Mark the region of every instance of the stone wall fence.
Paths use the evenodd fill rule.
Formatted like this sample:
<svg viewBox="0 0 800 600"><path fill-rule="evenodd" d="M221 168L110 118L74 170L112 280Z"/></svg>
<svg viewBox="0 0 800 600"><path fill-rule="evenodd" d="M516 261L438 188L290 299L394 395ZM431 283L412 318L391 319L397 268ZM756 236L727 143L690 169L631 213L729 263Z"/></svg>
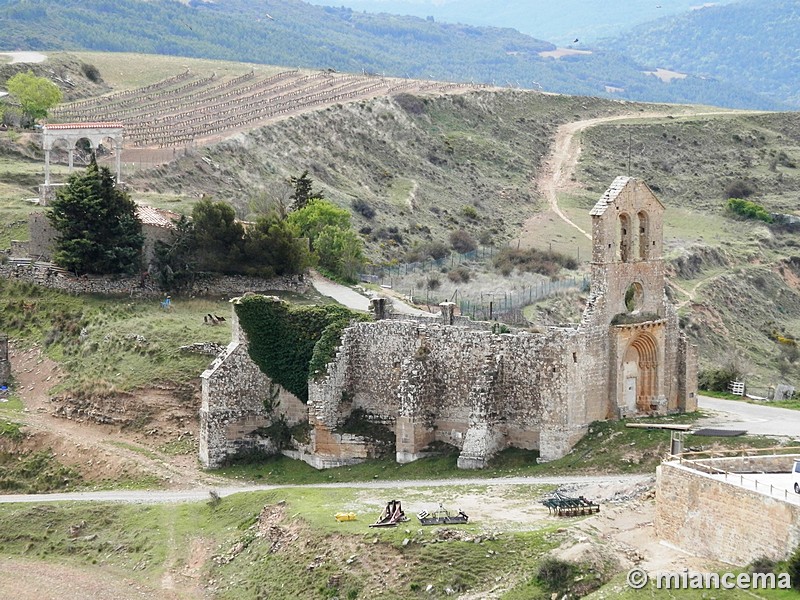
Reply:
<svg viewBox="0 0 800 600"><path fill-rule="evenodd" d="M48 263L22 263L10 261L0 265L0 277L10 280L22 281L74 294L95 294L136 298L163 298L168 292L160 288L152 278L146 275L124 276L76 276L66 272ZM172 295L180 297L228 297L241 295L246 292L283 291L302 293L308 290L310 283L303 275L287 276L268 279L238 275L220 275L198 278L189 286Z"/></svg>

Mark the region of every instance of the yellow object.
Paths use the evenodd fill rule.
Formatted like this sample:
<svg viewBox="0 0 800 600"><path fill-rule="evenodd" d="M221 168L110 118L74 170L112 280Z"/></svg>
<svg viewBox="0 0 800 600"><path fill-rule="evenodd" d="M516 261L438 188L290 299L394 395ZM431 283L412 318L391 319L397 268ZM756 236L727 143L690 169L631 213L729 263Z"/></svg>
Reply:
<svg viewBox="0 0 800 600"><path fill-rule="evenodd" d="M337 513L334 515L337 521L341 522L346 521L352 521L356 520L356 514L352 512L347 513Z"/></svg>

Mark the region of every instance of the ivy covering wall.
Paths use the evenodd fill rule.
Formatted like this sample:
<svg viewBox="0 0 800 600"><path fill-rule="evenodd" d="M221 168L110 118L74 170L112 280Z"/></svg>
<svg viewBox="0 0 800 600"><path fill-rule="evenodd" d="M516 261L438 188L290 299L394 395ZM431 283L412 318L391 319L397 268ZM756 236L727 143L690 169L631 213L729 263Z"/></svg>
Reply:
<svg viewBox="0 0 800 600"><path fill-rule="evenodd" d="M242 299L235 307L241 326L249 338L249 354L262 371L274 381L296 396L306 404L308 400L308 381L310 377L324 375L324 366L333 359L344 328L354 321L369 321L370 316L336 305L314 306L294 305L262 296L249 296Z"/></svg>

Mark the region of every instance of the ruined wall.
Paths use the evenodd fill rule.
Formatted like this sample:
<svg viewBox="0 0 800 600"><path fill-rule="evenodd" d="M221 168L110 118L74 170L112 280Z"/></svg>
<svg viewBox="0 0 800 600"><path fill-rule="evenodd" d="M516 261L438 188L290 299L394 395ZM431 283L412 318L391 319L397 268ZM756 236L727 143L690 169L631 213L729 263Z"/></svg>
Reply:
<svg viewBox="0 0 800 600"><path fill-rule="evenodd" d="M27 247L28 256L36 260L49 261L52 259L52 250L55 244L56 232L43 212L31 212L28 217L28 221L29 239Z"/></svg>
<svg viewBox="0 0 800 600"><path fill-rule="evenodd" d="M662 205L644 183L623 176L617 179L591 211L594 233L591 296L578 327L551 328L542 333L493 334L492 324L455 317L450 303L444 303L439 318L393 316L389 320L386 299L372 300L377 322L356 324L344 330L335 358L309 386L309 422L314 428L308 461L320 467L368 458L375 448L361 438L337 433L337 429L356 408L364 411L371 422L394 430L399 463L421 458L432 442L445 442L460 449L459 467L481 468L494 453L509 446L539 450L541 460L555 459L565 455L586 432L589 422L645 413L696 409L696 353L680 330L676 313L665 297L662 252ZM623 383L637 386L632 406L623 392Z"/></svg>
<svg viewBox="0 0 800 600"><path fill-rule="evenodd" d="M433 441L442 441L462 449L463 455L478 463L508 445L540 450L544 458L556 458L566 453L585 428L577 337L575 329L553 330L545 334L520 333L500 334L428 322L385 320L373 323L358 323L345 330L340 349L325 378L309 385L312 422L330 432L355 408L363 409L376 421L395 429L397 435L398 459L402 462L418 458L426 445ZM316 453L344 456L343 450L317 438L315 449Z"/></svg>
<svg viewBox="0 0 800 600"><path fill-rule="evenodd" d="M655 530L660 538L693 554L736 565L745 565L762 556L783 561L800 543L800 505L771 497L753 490L748 490L674 463L665 463L657 468Z"/></svg>
<svg viewBox="0 0 800 600"><path fill-rule="evenodd" d="M222 467L228 459L238 454L252 450L260 450L270 454L280 451L272 440L258 434L257 430L271 424L273 419L282 415L290 426L308 420L307 408L298 398L270 380L249 357L246 336L239 325L234 309L232 319L233 340L224 351L201 376L202 388L202 400L200 412L200 460L206 468ZM268 399L278 404L270 413L265 408L265 403Z"/></svg>

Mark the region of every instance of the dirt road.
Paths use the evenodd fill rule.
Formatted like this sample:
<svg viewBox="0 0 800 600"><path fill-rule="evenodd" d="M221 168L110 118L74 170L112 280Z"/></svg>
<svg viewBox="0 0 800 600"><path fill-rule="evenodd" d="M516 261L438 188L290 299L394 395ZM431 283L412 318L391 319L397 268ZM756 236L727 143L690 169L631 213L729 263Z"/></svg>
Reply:
<svg viewBox="0 0 800 600"><path fill-rule="evenodd" d="M560 219L586 237L591 240L591 234L572 221L560 208L558 202L558 195L578 185L570 182L580 156L581 150L579 134L589 128L616 121L631 120L647 120L672 116L675 112L648 112L595 118L566 123L558 128L551 152L545 162L544 167L536 181L538 188L547 200L551 211ZM688 113L679 113L679 117L686 117L734 114L746 114L754 111L736 111L711 110ZM521 240L527 235L536 235L536 227L541 215L536 215L524 222Z"/></svg>
<svg viewBox="0 0 800 600"><path fill-rule="evenodd" d="M633 486L648 480L650 475L618 475L590 476L576 475L570 476L536 477L475 478L426 480L346 482L299 485L268 485L232 486L216 488L203 487L181 490L129 490L18 495L0 495L0 503L30 503L72 501L91 501L159 504L208 500L211 488L221 497L241 492L265 491L293 487L328 488L385 489L407 489L454 486L513 485L580 485L617 484Z"/></svg>

